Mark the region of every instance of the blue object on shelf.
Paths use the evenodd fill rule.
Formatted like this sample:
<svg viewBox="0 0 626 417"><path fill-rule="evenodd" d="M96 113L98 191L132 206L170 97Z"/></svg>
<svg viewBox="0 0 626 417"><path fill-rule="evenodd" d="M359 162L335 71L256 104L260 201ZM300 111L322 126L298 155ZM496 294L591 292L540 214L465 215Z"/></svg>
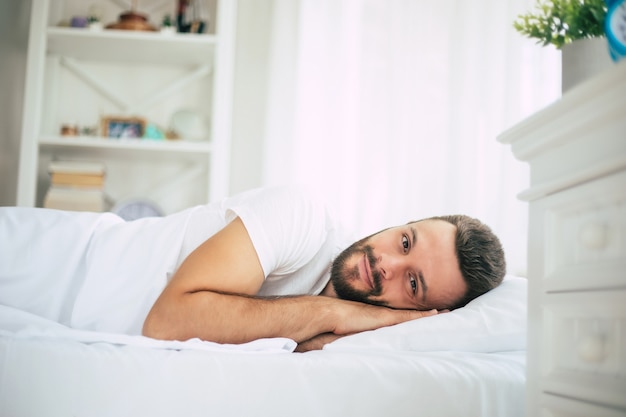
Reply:
<svg viewBox="0 0 626 417"><path fill-rule="evenodd" d="M625 57L626 57L626 0L606 0L608 9L605 21L605 31L608 43L611 58L616 62Z"/></svg>

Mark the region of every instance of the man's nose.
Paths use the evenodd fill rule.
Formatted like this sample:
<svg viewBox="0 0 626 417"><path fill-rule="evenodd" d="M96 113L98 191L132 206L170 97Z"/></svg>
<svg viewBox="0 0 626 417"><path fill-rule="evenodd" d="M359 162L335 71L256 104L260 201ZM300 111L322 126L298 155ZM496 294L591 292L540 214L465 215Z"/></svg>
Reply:
<svg viewBox="0 0 626 417"><path fill-rule="evenodd" d="M386 280L392 280L399 275L402 268L402 264L401 260L391 256L380 255L378 259L379 270L382 278Z"/></svg>

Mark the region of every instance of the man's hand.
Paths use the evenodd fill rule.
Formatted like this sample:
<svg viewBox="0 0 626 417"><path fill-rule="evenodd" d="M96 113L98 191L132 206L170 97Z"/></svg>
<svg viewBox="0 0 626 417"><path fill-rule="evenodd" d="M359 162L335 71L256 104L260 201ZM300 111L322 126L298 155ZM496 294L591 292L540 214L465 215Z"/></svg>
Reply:
<svg viewBox="0 0 626 417"><path fill-rule="evenodd" d="M302 342L297 345L295 351L300 353L309 351L314 350L321 350L325 345L345 336L336 335L332 333L325 333L316 336L308 340Z"/></svg>
<svg viewBox="0 0 626 417"><path fill-rule="evenodd" d="M339 317L334 320L335 326L331 332L338 335L345 335L397 324L407 321L439 314L436 309L426 311L406 310L400 310L349 301L337 300L355 304L351 306L343 306L337 309Z"/></svg>
<svg viewBox="0 0 626 417"><path fill-rule="evenodd" d="M342 337L357 333L356 331L351 333L343 333L345 328L351 327L355 323L347 323L340 327L336 330L339 334L333 333L326 333L320 334L312 338L299 343L294 352L305 352L313 350L321 350L325 345L334 341ZM422 311L413 311L407 310L400 314L400 319L404 319L411 320L419 318L426 317L438 314L438 310ZM376 314L386 313L384 311L380 311L381 307L374 307L376 311L373 313ZM399 316L394 316L393 319L397 320ZM402 310L391 310L394 311L404 311ZM403 316L404 313L409 313ZM377 321L378 325L381 322Z"/></svg>

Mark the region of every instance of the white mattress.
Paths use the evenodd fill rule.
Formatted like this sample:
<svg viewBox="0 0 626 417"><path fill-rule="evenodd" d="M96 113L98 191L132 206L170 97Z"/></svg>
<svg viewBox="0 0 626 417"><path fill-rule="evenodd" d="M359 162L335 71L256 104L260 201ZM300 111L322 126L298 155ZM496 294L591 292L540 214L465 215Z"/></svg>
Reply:
<svg viewBox="0 0 626 417"><path fill-rule="evenodd" d="M0 335L0 416L93 416L326 416L524 416L525 351L497 353L365 351L315 351L302 354L286 353L155 349L150 347L104 343L85 343L67 339L47 338L20 338Z"/></svg>

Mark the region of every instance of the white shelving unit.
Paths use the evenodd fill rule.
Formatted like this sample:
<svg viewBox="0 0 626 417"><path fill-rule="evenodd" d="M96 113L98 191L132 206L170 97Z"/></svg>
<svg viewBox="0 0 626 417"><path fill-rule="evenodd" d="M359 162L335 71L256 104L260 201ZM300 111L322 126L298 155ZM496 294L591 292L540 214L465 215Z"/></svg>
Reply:
<svg viewBox="0 0 626 417"><path fill-rule="evenodd" d="M208 11L208 27L203 34L146 32L123 30L72 28L63 23L78 15L85 15L91 3L78 0L33 0L31 16L18 185L17 204L21 206L41 206L49 184L48 165L51 160L96 160L104 162L107 168L105 192L113 202L129 199L143 198L154 201L167 213L220 198L228 194L236 11L236 0L200 0L204 9ZM114 139L101 136L60 136L61 125L74 122L80 127L98 128L103 117L140 117L163 131L168 128L172 115L179 110L191 110L200 116L208 130L207 139L194 141L184 137L175 140L133 139ZM158 27L164 13L175 15L176 0L142 0L136 10L148 15L153 26ZM114 23L120 14L132 8L130 0L101 0L97 3L104 24Z"/></svg>

